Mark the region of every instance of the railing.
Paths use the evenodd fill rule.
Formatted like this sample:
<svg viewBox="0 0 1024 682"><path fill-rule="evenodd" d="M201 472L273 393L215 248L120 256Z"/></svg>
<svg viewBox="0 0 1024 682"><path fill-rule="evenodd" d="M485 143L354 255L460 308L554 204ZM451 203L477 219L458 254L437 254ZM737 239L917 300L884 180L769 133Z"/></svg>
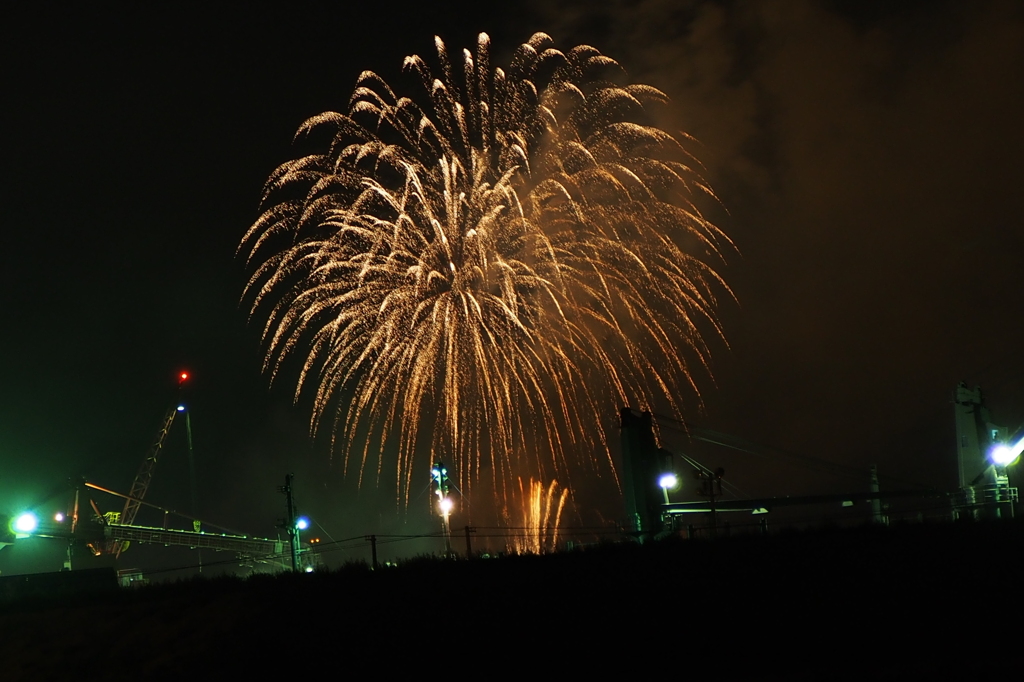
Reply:
<svg viewBox="0 0 1024 682"><path fill-rule="evenodd" d="M110 540L181 546L196 548L206 548L222 551L230 551L252 557L281 555L284 551L285 541L271 539L188 531L134 526L109 525L104 528L104 536Z"/></svg>

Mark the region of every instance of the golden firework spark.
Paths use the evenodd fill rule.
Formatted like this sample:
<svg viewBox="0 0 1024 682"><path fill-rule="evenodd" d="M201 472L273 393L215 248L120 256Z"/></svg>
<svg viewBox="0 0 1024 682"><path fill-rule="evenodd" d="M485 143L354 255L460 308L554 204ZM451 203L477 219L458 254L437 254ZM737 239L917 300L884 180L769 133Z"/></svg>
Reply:
<svg viewBox="0 0 1024 682"><path fill-rule="evenodd" d="M531 479L528 486L524 487L522 479L519 479L520 502L518 506L519 521L514 525L514 532L511 539L511 551L521 554L527 553L538 554L556 551L558 545L561 516L568 497L568 490L558 490L558 482L553 480L546 488L542 482ZM507 515L512 519L515 512L506 511Z"/></svg>
<svg viewBox="0 0 1024 682"><path fill-rule="evenodd" d="M419 56L406 57L405 68L423 88L415 97L400 95L374 72L361 74L345 113L325 112L306 121L296 134L319 151L288 162L274 172L265 186L261 214L238 247L254 272L244 293L254 316L264 320L265 370L277 380L290 357L301 360L294 393L313 392L312 432L328 429L347 466L381 474L389 447L397 451L396 482L407 501L415 463L445 459L465 492L489 469L496 496L506 499L521 476L570 481L573 466L615 473L602 425L623 405L645 406L660 398L677 408L677 391L695 387L690 365L706 367L708 351L701 328L720 337L715 294L729 291L711 265L732 242L696 208L697 197L714 197L680 140L651 125L649 107L667 102L664 94L647 85L617 83L625 78L617 63L587 45L561 52L540 32L516 50L509 69L491 68L488 36L481 34L474 54L464 49L460 69L437 38L438 71L432 72Z"/></svg>

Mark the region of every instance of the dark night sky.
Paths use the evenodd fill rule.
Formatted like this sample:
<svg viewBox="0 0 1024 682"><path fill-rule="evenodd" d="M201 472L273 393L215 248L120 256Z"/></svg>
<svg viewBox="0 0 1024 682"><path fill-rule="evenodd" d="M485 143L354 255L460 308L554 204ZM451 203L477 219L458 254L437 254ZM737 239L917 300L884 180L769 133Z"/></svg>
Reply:
<svg viewBox="0 0 1024 682"><path fill-rule="evenodd" d="M283 506L274 488L287 471L296 472L301 502L337 539L373 532L419 532L433 528L416 504L404 513L383 492L357 489L306 435L306 412L291 407L287 390L267 391L256 337L237 304L246 275L233 250L256 214L265 177L291 154L291 135L305 117L345 106L358 72L371 68L392 81L407 53L429 54L435 32L453 47L471 45L478 30L490 32L497 64L536 29L550 33L561 48L588 42L620 61L634 78L665 90L674 100L665 128L694 135L709 178L729 213L718 220L740 249L723 272L740 302L721 309L730 348L719 348L694 424L858 468L877 462L884 475L941 487L955 486L950 393L960 379L984 387L996 420L1015 429L1024 421L1024 332L1019 267L1023 238L1024 7L1018 2L607 2L599 12L581 3L406 9L341 4L264 12L92 7L19 10L0 26L3 161L0 333L0 511L40 502L74 474L126 491L174 391L174 373L183 366L196 374L190 393L204 517L256 534L270 534ZM707 464L726 463L732 481L750 494L794 494L853 486L772 460L748 461L706 450ZM149 498L172 507L188 507L187 468L176 432ZM0 573L19 571L17 547L0 552ZM689 447L666 434L673 450Z"/></svg>

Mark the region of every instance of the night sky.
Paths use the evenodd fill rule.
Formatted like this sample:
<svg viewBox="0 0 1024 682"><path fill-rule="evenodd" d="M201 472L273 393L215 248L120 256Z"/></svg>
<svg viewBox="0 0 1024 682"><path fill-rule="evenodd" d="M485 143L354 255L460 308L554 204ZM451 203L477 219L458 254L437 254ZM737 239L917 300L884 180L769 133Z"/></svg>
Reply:
<svg viewBox="0 0 1024 682"><path fill-rule="evenodd" d="M683 395L691 423L758 444L863 469L875 462L890 480L947 488L956 487L951 393L959 380L982 387L996 421L1016 430L1024 421L1024 306L1020 284L1024 205L1024 5L1018 2L660 2L644 2L500 4L411 10L381 3L292 6L272 11L92 7L9 10L0 30L3 165L0 312L0 512L58 500L69 476L126 491L176 390L175 372L187 368L202 517L255 535L271 535L284 506L274 487L294 471L299 502L334 538L433 531L424 494L405 510L385 487L359 490L324 446L308 440L308 405L292 406L288 386L266 387L257 335L238 302L247 276L234 248L258 214L259 193L268 173L292 156L291 136L303 120L322 111L344 109L358 73L369 68L394 81L406 54L430 55L435 33L453 48L472 45L479 31L491 34L494 64L505 64L514 47L542 29L563 48L587 42L621 62L634 80L660 87L674 100L662 128L688 133L724 208L713 216L739 248L722 271L738 300L720 307L729 346L716 345L711 377L698 375L704 403ZM666 429L664 445L727 468L730 481L752 496L860 489L862 484L791 466L786 458L750 457L695 446ZM181 428L173 433L147 499L182 510L189 506L188 471ZM35 566L28 548L0 551L3 575ZM142 563L188 563L188 554L162 559L133 548ZM40 570L56 570L51 552L35 545ZM397 556L439 548L397 543ZM120 509L118 501L96 495L103 509Z"/></svg>

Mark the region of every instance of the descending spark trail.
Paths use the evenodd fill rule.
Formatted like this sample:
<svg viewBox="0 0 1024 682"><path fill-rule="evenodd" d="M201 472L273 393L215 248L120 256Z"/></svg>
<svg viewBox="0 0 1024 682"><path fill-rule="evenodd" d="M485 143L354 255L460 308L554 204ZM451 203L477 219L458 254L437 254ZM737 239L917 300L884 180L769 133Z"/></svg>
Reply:
<svg viewBox="0 0 1024 682"><path fill-rule="evenodd" d="M552 481L547 488L539 481L531 480L528 486L524 487L522 479L519 479L519 492L521 496L519 511L520 518L516 534L512 536L511 550L520 554L528 553L537 554L555 551L558 545L561 517L568 495L568 490L563 489L559 492L557 481Z"/></svg>
<svg viewBox="0 0 1024 682"><path fill-rule="evenodd" d="M347 467L380 474L395 452L397 486L407 501L414 468L441 458L450 463L458 484L466 493L474 483L488 479L500 501L509 498L519 477L573 481L573 469L615 475L603 426L622 405L644 406L662 398L679 414L675 395L683 387L697 392L691 367L706 368L708 349L702 329L721 339L715 292L732 295L711 265L732 242L696 208L700 196L715 198L678 139L649 124L649 107L667 102L663 93L647 85L617 85L624 75L616 63L588 45L561 52L540 32L516 50L509 69L491 68L488 37L481 33L474 53L464 49L460 69L437 38L438 71L434 74L419 56L406 57L405 68L423 88L417 97L402 96L371 71L360 75L346 113L325 112L304 122L295 136L319 151L288 162L273 172L264 189L261 216L240 242L253 273L244 294L255 318L264 319L265 369L275 381L297 357L296 401L305 389L315 395L311 429L329 432Z"/></svg>

